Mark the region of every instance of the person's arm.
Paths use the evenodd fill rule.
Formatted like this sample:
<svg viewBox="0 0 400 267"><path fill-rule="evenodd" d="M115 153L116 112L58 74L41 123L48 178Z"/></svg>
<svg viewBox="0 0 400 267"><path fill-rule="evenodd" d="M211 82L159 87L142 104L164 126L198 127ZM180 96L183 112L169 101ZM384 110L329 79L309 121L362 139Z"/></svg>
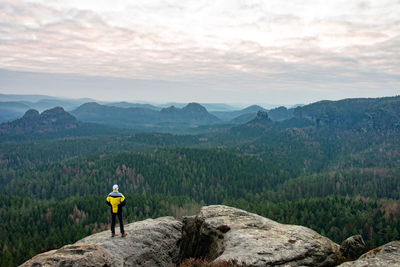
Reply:
<svg viewBox="0 0 400 267"><path fill-rule="evenodd" d="M110 198L108 195L106 199L106 203L109 207L110 205L111 207Z"/></svg>
<svg viewBox="0 0 400 267"><path fill-rule="evenodd" d="M126 198L122 195L121 202L120 204L123 208L126 204Z"/></svg>

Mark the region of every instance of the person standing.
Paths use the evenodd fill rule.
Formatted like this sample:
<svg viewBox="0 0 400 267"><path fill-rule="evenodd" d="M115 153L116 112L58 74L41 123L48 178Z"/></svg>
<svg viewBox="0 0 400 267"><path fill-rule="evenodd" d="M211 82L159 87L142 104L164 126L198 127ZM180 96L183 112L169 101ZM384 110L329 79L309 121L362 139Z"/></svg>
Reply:
<svg viewBox="0 0 400 267"><path fill-rule="evenodd" d="M106 201L107 205L111 206L111 214L112 218L111 225L111 233L112 233L111 237L115 237L115 230L116 216L118 216L118 218L120 226L121 237L125 237L127 234L124 230L122 215L122 207L126 205L126 200L124 196L119 192L119 188L117 184L113 185L113 192L109 193L106 199Z"/></svg>

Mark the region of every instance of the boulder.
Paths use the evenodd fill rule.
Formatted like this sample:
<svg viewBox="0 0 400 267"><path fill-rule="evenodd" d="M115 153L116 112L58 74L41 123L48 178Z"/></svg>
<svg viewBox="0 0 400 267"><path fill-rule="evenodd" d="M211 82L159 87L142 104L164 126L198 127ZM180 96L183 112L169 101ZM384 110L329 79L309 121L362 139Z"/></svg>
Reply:
<svg viewBox="0 0 400 267"><path fill-rule="evenodd" d="M343 267L363 267L368 266L381 267L391 267L400 266L400 241L394 241L387 244L369 251L361 256L358 260L344 263L338 266Z"/></svg>
<svg viewBox="0 0 400 267"><path fill-rule="evenodd" d="M104 231L87 237L79 241L72 245L65 246L57 250L53 250L36 256L23 264L24 267L31 266L39 267L40 266L89 266L173 266L179 261L179 249L178 242L181 238L182 222L170 217L164 217L156 219L150 219L125 225L125 230L128 235L123 238L119 236L111 238L111 231Z"/></svg>
<svg viewBox="0 0 400 267"><path fill-rule="evenodd" d="M234 208L220 205L203 207L197 216L184 218L184 224L180 254L181 260L192 257L197 258L203 257L216 262L220 260L228 261L235 260L239 263L254 266L334 266L338 263L339 246L327 238L306 227L281 224L258 215Z"/></svg>
<svg viewBox="0 0 400 267"><path fill-rule="evenodd" d="M95 244L88 244L84 245L67 245L59 249L50 251L37 255L20 266L25 267L29 266L34 267L42 267L65 266L80 266L84 267L95 266L112 266L113 262L110 252L106 250L99 245Z"/></svg>
<svg viewBox="0 0 400 267"><path fill-rule="evenodd" d="M342 243L340 247L340 250L341 254L345 259L350 260L355 260L357 259L363 254L367 251L367 247L361 235L356 235L348 238L344 241Z"/></svg>

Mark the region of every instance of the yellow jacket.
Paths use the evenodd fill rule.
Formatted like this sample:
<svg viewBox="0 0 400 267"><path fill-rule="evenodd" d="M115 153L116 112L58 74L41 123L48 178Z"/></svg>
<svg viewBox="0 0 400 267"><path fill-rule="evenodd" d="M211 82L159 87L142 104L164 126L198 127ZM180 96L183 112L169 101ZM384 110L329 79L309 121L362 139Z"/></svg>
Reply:
<svg viewBox="0 0 400 267"><path fill-rule="evenodd" d="M126 203L125 198L121 193L116 190L115 190L109 194L106 199L106 203L110 206L112 207L112 213L115 213L122 212L122 207L125 206Z"/></svg>

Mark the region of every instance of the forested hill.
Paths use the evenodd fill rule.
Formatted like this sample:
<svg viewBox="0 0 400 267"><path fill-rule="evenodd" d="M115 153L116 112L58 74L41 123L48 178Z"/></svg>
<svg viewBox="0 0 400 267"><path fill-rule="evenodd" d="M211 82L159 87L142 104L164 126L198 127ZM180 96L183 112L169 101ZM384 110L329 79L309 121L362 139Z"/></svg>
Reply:
<svg viewBox="0 0 400 267"><path fill-rule="evenodd" d="M190 103L182 108L171 107L162 109L160 111L152 109L140 107L132 107L126 108L111 106L101 105L97 103L87 103L72 111L72 114L82 121L107 124L122 127L144 126L169 125L181 125L185 126L194 125L201 125L214 124L220 121L218 118L211 114L202 106L196 103Z"/></svg>
<svg viewBox="0 0 400 267"><path fill-rule="evenodd" d="M400 96L395 97L355 99L348 99L337 101L322 101L293 109L291 115L288 115L283 108L272 110L268 112L259 112L255 118L233 129L236 134L243 132L251 132L250 127L257 131L257 128L264 128L264 131L258 131L255 135L260 135L267 134L268 129L277 130L295 128L302 128L317 135L321 133L325 135L338 134L373 132L383 134L400 133ZM287 115L286 119L276 120L271 120L271 115L278 116L273 112L279 112L283 112L282 116ZM268 127L266 127L267 117L269 120ZM264 123L259 123L263 117Z"/></svg>
<svg viewBox="0 0 400 267"><path fill-rule="evenodd" d="M338 101L324 101L296 108L293 118L281 121L272 121L266 113L261 113L254 119L242 125L230 128L220 135L213 135L217 140L227 146L235 146L242 152L264 157L287 155L291 153L299 153L298 158L306 158L309 163L316 161L326 168L327 161L330 166L350 167L359 164L370 167L382 165L389 166L394 166L398 163L400 132L400 97L391 97L389 98L365 99L349 99ZM303 164L308 167L315 164ZM238 142L243 145L237 146Z"/></svg>
<svg viewBox="0 0 400 267"><path fill-rule="evenodd" d="M400 96L394 97L378 98L348 99L337 101L322 101L294 109L294 117L306 119L312 121L316 126L323 127L324 126L337 129L345 129L370 130L374 130L383 132L389 130L400 131Z"/></svg>
<svg viewBox="0 0 400 267"><path fill-rule="evenodd" d="M63 138L76 138L82 136L116 135L125 134L130 134L131 131L120 129L116 129L112 127L104 127L103 125L91 123L85 123L77 120L74 116L67 112L61 107L56 107L39 113L37 110L31 109L25 112L24 116L13 121L0 124L0 143L9 142L25 142L29 140L43 140Z"/></svg>
<svg viewBox="0 0 400 267"><path fill-rule="evenodd" d="M67 112L61 107L57 107L45 111L40 114L37 110L31 109L26 112L23 117L14 121L1 124L0 127L0 133L7 134L20 134L35 133L52 132L56 132L76 128L80 126L81 124L76 118Z"/></svg>
<svg viewBox="0 0 400 267"><path fill-rule="evenodd" d="M399 97L374 99L358 99L317 103L295 109L293 118L277 121L271 119L268 112L262 111L253 119L239 126L214 127L209 133L200 135L178 135L154 133L111 132L96 136L88 130L87 135L72 135L37 139L33 140L0 142L0 266L15 266L41 251L71 243L83 237L107 228L109 221L109 210L103 200L116 182L128 200L124 215L127 222L166 215L180 216L194 214L201 205L224 204L253 212L280 222L307 226L339 243L352 234L361 234L371 248L400 238L400 169ZM37 118L37 113L31 112L26 115Z"/></svg>

